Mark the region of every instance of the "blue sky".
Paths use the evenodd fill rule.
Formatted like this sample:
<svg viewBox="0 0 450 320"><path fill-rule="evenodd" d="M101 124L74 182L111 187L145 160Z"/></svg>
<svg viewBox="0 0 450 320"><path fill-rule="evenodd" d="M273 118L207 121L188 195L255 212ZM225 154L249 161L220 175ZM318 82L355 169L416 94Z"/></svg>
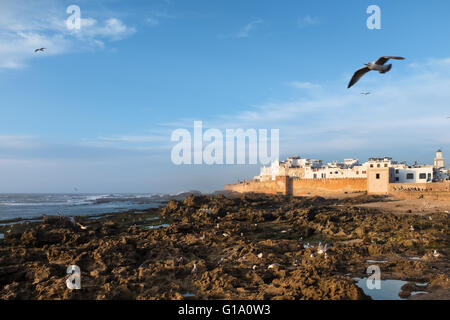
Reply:
<svg viewBox="0 0 450 320"><path fill-rule="evenodd" d="M174 166L170 160L170 133L177 128L192 128L194 120L203 120L205 127L224 128L279 128L281 157L293 154L332 161L353 156L365 161L368 157L389 155L398 160L432 163L436 148L442 148L446 157L450 158L450 105L450 42L446 40L450 27L448 1L291 1L257 0L236 1L212 0L107 1L4 0L0 4L0 192L70 192L77 188L81 192L177 192L193 189L208 191L221 189L223 184L255 175L260 166ZM407 57L406 61L395 61L392 71L385 75L370 73L349 91L345 88L353 72L365 63L382 55L399 55ZM66 9L71 4L79 5L83 21L81 31L74 33L65 29ZM368 30L366 8L373 3L381 8L381 30ZM34 54L33 49L46 46L47 52ZM372 91L372 96L361 96L360 91Z"/></svg>

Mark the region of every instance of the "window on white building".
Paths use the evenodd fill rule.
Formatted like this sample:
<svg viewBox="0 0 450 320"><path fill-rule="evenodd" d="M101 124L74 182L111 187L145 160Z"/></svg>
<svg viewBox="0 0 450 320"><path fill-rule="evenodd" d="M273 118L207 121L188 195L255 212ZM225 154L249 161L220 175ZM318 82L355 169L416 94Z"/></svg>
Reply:
<svg viewBox="0 0 450 320"><path fill-rule="evenodd" d="M406 178L406 179L411 180L415 179L414 178L414 174L412 173L407 173Z"/></svg>

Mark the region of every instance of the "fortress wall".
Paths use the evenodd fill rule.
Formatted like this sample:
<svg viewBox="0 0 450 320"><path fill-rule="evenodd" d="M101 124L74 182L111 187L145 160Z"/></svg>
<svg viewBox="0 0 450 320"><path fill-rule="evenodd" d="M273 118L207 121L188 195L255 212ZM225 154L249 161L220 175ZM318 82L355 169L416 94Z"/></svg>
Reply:
<svg viewBox="0 0 450 320"><path fill-rule="evenodd" d="M242 193L257 193L276 194L281 193L286 195L286 177L277 177L277 180L273 181L274 180L266 181L257 181L253 180L249 181L245 181L242 183L230 185L231 184L225 185L225 190L227 190Z"/></svg>
<svg viewBox="0 0 450 320"><path fill-rule="evenodd" d="M399 192L394 192L390 194L398 199L408 200L415 199L428 199L433 200L450 201L450 192L448 191L397 191Z"/></svg>
<svg viewBox="0 0 450 320"><path fill-rule="evenodd" d="M362 192L367 191L367 178L343 178L341 179L292 179L292 190L294 196L315 195L324 195L348 193L358 192Z"/></svg>
<svg viewBox="0 0 450 320"><path fill-rule="evenodd" d="M247 181L243 183L226 185L224 189L241 193L247 193L286 194L297 196L319 195L323 196L346 193L363 192L368 191L368 178L362 178L323 179L308 179L290 178L281 176L274 180L260 182L255 180ZM435 183L418 183L414 184L396 183L388 183L386 192L400 199L415 199L419 198L443 200L450 200L450 181Z"/></svg>
<svg viewBox="0 0 450 320"><path fill-rule="evenodd" d="M392 183L389 187L390 191L389 193L397 198L402 199L430 199L439 200L450 201L450 181L443 181L445 182L429 183L419 183L415 184L399 183Z"/></svg>
<svg viewBox="0 0 450 320"><path fill-rule="evenodd" d="M443 181L445 182L425 183L391 183L389 187L389 189L390 193L394 192L405 191L450 191L450 181Z"/></svg>

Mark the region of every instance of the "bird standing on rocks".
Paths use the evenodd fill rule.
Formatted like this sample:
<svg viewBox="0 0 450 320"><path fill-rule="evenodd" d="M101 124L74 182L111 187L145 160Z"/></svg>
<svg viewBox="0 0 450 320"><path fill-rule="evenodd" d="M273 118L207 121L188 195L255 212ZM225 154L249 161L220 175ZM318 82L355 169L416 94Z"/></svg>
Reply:
<svg viewBox="0 0 450 320"><path fill-rule="evenodd" d="M198 270L197 267L196 263L194 263L193 270L192 268L191 274L196 274Z"/></svg>
<svg viewBox="0 0 450 320"><path fill-rule="evenodd" d="M390 71L392 67L392 64L386 65L385 64L389 59L402 60L406 59L402 57L388 56L383 56L374 62L370 62L366 63L364 67L356 71L353 76L348 85L348 88L352 87L355 83L359 81L360 78L370 71L377 71L382 74L386 73Z"/></svg>

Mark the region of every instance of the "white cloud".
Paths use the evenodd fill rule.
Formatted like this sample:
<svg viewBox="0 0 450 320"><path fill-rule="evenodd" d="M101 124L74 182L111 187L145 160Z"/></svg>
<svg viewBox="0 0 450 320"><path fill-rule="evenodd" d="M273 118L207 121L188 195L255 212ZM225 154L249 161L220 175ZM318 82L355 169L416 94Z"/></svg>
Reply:
<svg viewBox="0 0 450 320"><path fill-rule="evenodd" d="M318 84L315 84L310 82L306 82L294 81L289 83L290 86L299 89L315 89L320 88L322 87Z"/></svg>
<svg viewBox="0 0 450 320"><path fill-rule="evenodd" d="M81 29L77 31L69 31L66 27L66 20L69 16L62 5L58 1L50 0L44 0L37 2L33 2L22 0L9 0L0 2L0 68L7 68L11 69L24 67L28 60L45 56L57 55L76 50L82 50L88 48L100 48L104 46L104 41L120 40L133 34L136 30L115 17L111 17L100 21L92 17L85 17L81 8ZM43 53L34 53L34 49L44 47L48 49Z"/></svg>
<svg viewBox="0 0 450 320"><path fill-rule="evenodd" d="M162 11L153 11L151 12L150 12L148 17L145 20L145 21L148 25L155 26L159 25L163 19L175 19L176 17L175 15Z"/></svg>
<svg viewBox="0 0 450 320"><path fill-rule="evenodd" d="M259 19L252 21L242 28L236 35L237 38L247 38L249 37L251 32L260 24L263 23L263 20Z"/></svg>
<svg viewBox="0 0 450 320"><path fill-rule="evenodd" d="M300 28L304 28L309 26L316 25L320 23L320 21L318 18L310 16L311 15L305 15L307 16L298 19L297 22L297 27Z"/></svg>

